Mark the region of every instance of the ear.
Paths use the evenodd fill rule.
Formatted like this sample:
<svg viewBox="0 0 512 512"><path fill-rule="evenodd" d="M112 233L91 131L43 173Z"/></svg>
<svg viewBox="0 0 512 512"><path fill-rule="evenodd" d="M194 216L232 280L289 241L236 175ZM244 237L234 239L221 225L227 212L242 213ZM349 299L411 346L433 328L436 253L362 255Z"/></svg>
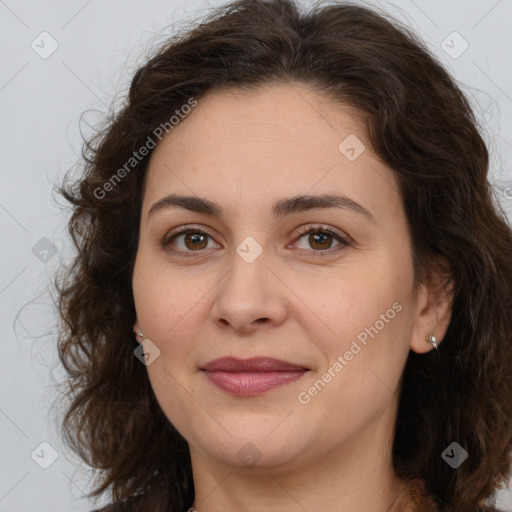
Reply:
<svg viewBox="0 0 512 512"><path fill-rule="evenodd" d="M143 339L143 337L139 336L140 333L144 333L143 332L137 319L136 318L134 325L133 324L133 329L136 338L139 343L142 343Z"/></svg>
<svg viewBox="0 0 512 512"><path fill-rule="evenodd" d="M447 330L452 316L453 294L453 282L449 274L449 264L445 258L437 257L417 290L416 312L413 321L413 326L410 344L410 349L420 354L436 349L425 339L430 333L434 334L438 345L442 342Z"/></svg>

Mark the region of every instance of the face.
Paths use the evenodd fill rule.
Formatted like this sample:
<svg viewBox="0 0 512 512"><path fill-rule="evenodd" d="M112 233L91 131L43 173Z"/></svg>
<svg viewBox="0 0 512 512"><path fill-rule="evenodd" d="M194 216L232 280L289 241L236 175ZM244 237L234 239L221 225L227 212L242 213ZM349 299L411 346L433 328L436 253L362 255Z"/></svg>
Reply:
<svg viewBox="0 0 512 512"><path fill-rule="evenodd" d="M433 320L425 315L427 301L413 296L413 270L407 222L393 171L376 158L370 149L362 123L356 112L302 85L270 85L258 91L215 91L202 98L191 114L163 138L153 152L147 172L133 285L137 317L134 330L143 333L145 348L157 355L146 369L161 410L189 443L191 454L243 469L247 456L259 459L259 467L273 468L312 463L340 450L380 427L392 431L398 396L398 385L409 350L426 351L433 347L424 341ZM204 371L210 361L223 357L277 359L294 365L240 372ZM190 201L175 199L179 196L202 198L218 208L194 208ZM324 196L340 197L329 205ZM311 195L312 200L289 200Z"/></svg>

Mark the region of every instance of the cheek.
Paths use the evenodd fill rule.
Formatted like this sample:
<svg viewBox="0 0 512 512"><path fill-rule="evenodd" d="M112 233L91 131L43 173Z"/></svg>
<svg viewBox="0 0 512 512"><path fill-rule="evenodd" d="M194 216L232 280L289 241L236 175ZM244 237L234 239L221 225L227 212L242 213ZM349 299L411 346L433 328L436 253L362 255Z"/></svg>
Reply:
<svg viewBox="0 0 512 512"><path fill-rule="evenodd" d="M310 310L309 317L317 316L322 322L327 338L348 341L354 338L361 332L377 323L377 330L384 332L396 327L400 322L400 314L409 293L409 280L405 274L392 273L391 268L380 268L370 265L366 265L362 268L348 267L346 273L342 270L326 279L317 282L309 288L308 303ZM297 294L303 296L305 288Z"/></svg>
<svg viewBox="0 0 512 512"><path fill-rule="evenodd" d="M199 279L187 279L180 275L179 271L172 271L168 266L161 264L157 258L142 253L136 260L133 278L133 293L138 320L145 335L157 343L163 343L183 327L182 319L194 314L194 305L198 304L205 295L209 289L207 283Z"/></svg>
<svg viewBox="0 0 512 512"><path fill-rule="evenodd" d="M194 345L191 340L195 333L189 331L194 325L197 330L199 324L194 318L194 304L200 300L201 284L194 288L192 293L190 282L170 274L169 270L159 267L153 260L149 266L148 259L141 254L136 261L132 282L137 318L145 337L151 340L159 349L159 355L151 364L146 367L151 385L157 400L168 419L182 435L190 429L188 418L198 417L201 413L196 407L196 402L190 398L196 394L190 383L190 377L195 370L191 356Z"/></svg>
<svg viewBox="0 0 512 512"><path fill-rule="evenodd" d="M368 265L355 272L354 267L345 275L339 275L322 283L322 294L317 287L311 297L312 309L322 321L322 334L312 337L323 357L324 366L319 370L320 376L331 368L330 374L336 374L335 383L332 388L352 390L353 396L358 396L361 390L379 383L379 377L392 388L402 369L409 350L411 304L410 303L410 291L412 284L412 274L408 273L406 261L401 266L393 267L380 260L381 266ZM314 314L309 313L308 318L318 324ZM303 328L314 334L307 326L307 320L303 320ZM403 272L396 271L403 268ZM338 364L332 368L337 360Z"/></svg>
<svg viewBox="0 0 512 512"><path fill-rule="evenodd" d="M147 367L148 374L156 396L165 411L183 410L190 400L190 394L195 392L191 385L191 379L196 371L200 353L200 347L204 345L204 335L207 310L211 306L208 294L215 285L215 276L210 276L205 273L191 278L190 273L186 276L178 269L159 263L157 259L142 256L135 263L133 282L133 291L138 321L145 336L157 346L160 352L155 362Z"/></svg>
<svg viewBox="0 0 512 512"><path fill-rule="evenodd" d="M408 342L409 308L405 301L406 294L400 279L365 282L357 278L352 282L348 280L343 282L343 286L332 287L331 302L324 301L328 306L321 310L322 317L334 332L314 339L325 364L319 368L311 386L301 389L300 403L310 402L306 409L312 414L321 417L327 412L334 431L342 425L349 429L366 423L370 417L376 417L385 411L395 396L397 386L409 351Z"/></svg>

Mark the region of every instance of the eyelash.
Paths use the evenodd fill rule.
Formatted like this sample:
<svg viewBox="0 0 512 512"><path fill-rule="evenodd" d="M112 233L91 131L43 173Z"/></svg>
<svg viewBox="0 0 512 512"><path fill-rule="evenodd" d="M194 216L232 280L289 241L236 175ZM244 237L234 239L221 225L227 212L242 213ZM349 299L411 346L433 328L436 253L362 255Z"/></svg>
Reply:
<svg viewBox="0 0 512 512"><path fill-rule="evenodd" d="M320 233L330 235L341 244L333 249L321 250L311 250L311 252L316 253L313 257L325 257L351 246L351 244L348 239L326 226L322 225L318 225L314 226L304 226L300 228L297 239L301 238L307 234L316 234ZM178 253L186 257L197 257L201 254L192 254L195 252L199 253L204 252L204 250L192 251L187 251L177 250L170 248L170 244L179 236L187 234L200 234L213 238L210 234L193 226L184 226L181 230L169 236L164 237L161 243L162 247L175 253ZM298 250L308 251L304 249L300 249Z"/></svg>

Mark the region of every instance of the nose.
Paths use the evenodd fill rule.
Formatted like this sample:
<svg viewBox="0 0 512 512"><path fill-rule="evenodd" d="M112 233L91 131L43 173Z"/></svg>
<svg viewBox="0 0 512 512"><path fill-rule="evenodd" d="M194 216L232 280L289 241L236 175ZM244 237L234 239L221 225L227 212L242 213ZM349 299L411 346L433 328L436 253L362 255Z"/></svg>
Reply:
<svg viewBox="0 0 512 512"><path fill-rule="evenodd" d="M268 266L268 261L263 252L254 262L248 263L235 252L232 267L216 289L217 294L213 303L211 313L214 322L223 329L229 328L240 333L249 333L258 329L267 329L278 326L284 322L287 313L286 306L287 302L285 296L287 288L282 284L275 269Z"/></svg>

